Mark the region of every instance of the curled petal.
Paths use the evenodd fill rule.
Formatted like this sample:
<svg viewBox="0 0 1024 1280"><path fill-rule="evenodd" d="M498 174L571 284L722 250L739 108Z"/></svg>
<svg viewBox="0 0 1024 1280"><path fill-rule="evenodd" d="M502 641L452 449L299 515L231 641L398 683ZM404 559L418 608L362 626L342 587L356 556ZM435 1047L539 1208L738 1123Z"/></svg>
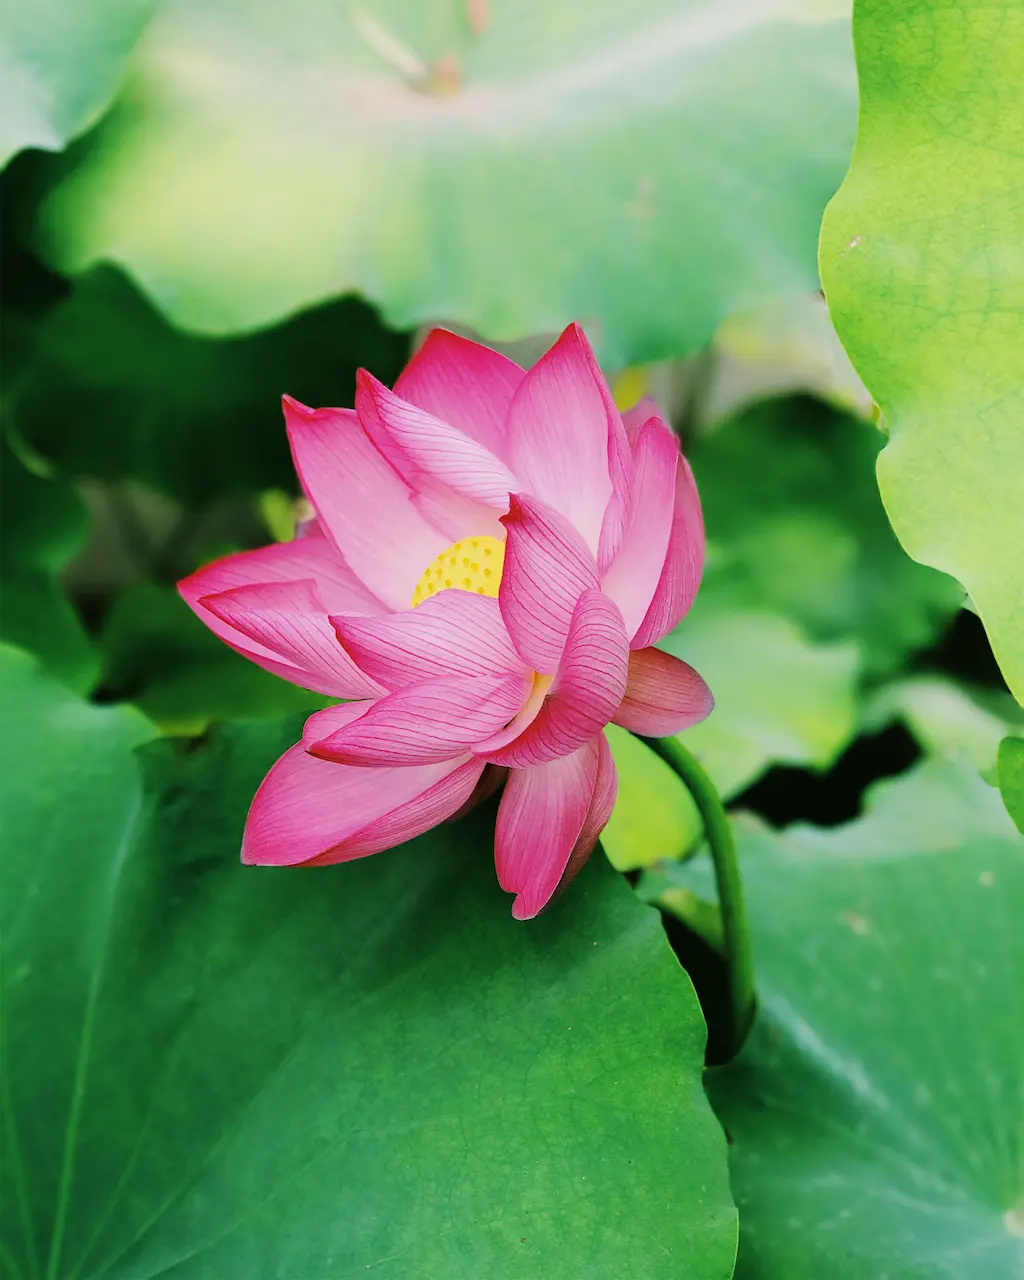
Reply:
<svg viewBox="0 0 1024 1280"><path fill-rule="evenodd" d="M512 645L496 599L456 589L442 591L411 610L377 618L342 616L331 618L339 640L361 669L390 691L444 675L527 674L527 668Z"/></svg>
<svg viewBox="0 0 1024 1280"><path fill-rule="evenodd" d="M420 767L366 769L334 764L309 756L301 743L292 747L275 763L261 785L250 809L243 838L242 862L257 865L325 864L350 860L378 852L409 840L452 816L470 797L482 772L483 762L471 756Z"/></svg>
<svg viewBox="0 0 1024 1280"><path fill-rule="evenodd" d="M500 511L506 510L509 493L521 487L504 463L475 439L424 410L405 401L364 370L360 370L357 379L356 411L369 432L371 421L379 424L386 436L396 442L417 468L448 486L461 496ZM378 431L370 431L376 440Z"/></svg>
<svg viewBox="0 0 1024 1280"><path fill-rule="evenodd" d="M406 609L423 569L450 541L415 508L408 486L368 438L353 411L338 409L312 410L285 396L285 415L296 470L325 530L360 580L390 609Z"/></svg>
<svg viewBox="0 0 1024 1280"><path fill-rule="evenodd" d="M494 676L444 677L401 689L373 703L363 715L307 749L318 758L356 766L415 765L455 758L508 722L518 710L529 692L530 680L524 675L502 675Z"/></svg>
<svg viewBox="0 0 1024 1280"><path fill-rule="evenodd" d="M676 627L691 606L701 581L705 551L705 536L700 502L691 468L684 456L680 455L677 465L674 513L667 554L655 593L643 621L631 640L632 648L641 649L654 644Z"/></svg>
<svg viewBox="0 0 1024 1280"><path fill-rule="evenodd" d="M495 858L499 883L505 891L517 894L511 913L516 919L535 917L551 900L568 872L574 875L596 842L595 822L588 822L597 791L602 752L598 739L593 739L573 753L535 767L510 770L499 807L495 835ZM602 788L601 811L607 806L609 788L606 775Z"/></svg>
<svg viewBox="0 0 1024 1280"><path fill-rule="evenodd" d="M306 749L351 723L366 713L373 704L373 700L359 700L331 706L313 713L305 720L301 742Z"/></svg>
<svg viewBox="0 0 1024 1280"><path fill-rule="evenodd" d="M312 526L294 540L229 555L201 568L177 584L180 593L193 610L201 597L240 587L275 582L314 581L319 598L328 612L349 612L374 615L385 613L386 608L359 579L339 554L333 543L321 536L313 521Z"/></svg>
<svg viewBox="0 0 1024 1280"><path fill-rule="evenodd" d="M485 447L496 457L507 462L506 424L512 398L524 376L524 369L493 350L443 329L434 329L428 335L395 384L395 394L442 420Z"/></svg>
<svg viewBox="0 0 1024 1280"><path fill-rule="evenodd" d="M652 418L639 430L633 454L634 468L628 525L616 558L602 577L602 589L621 608L628 635L632 638L644 621L660 580L665 562L674 515L677 461L680 455L677 439L658 418Z"/></svg>
<svg viewBox="0 0 1024 1280"><path fill-rule="evenodd" d="M581 595L574 611L558 672L549 693L526 724L513 722L509 729L477 745L474 749L495 764L516 768L534 766L573 752L598 734L615 714L626 690L629 652L625 628L618 607L598 590L588 590Z"/></svg>
<svg viewBox="0 0 1024 1280"><path fill-rule="evenodd" d="M511 403L508 425L511 468L521 480L523 489L561 512L580 532L593 553L598 549L604 515L613 491L609 468L610 412L622 428L583 330L575 324L568 327L556 343L525 375Z"/></svg>
<svg viewBox="0 0 1024 1280"><path fill-rule="evenodd" d="M713 708L714 702L710 689L700 675L686 663L670 654L654 648L631 651L629 662L629 673L624 699L613 717L615 723L633 732L650 737L666 736L680 732L706 718Z"/></svg>
<svg viewBox="0 0 1024 1280"><path fill-rule="evenodd" d="M382 688L363 673L339 642L320 601L313 582L273 583L239 587L202 598L199 603L216 618L256 645L276 655L309 677L295 682L330 695L343 698L363 698L378 695Z"/></svg>
<svg viewBox="0 0 1024 1280"><path fill-rule="evenodd" d="M576 603L586 589L599 587L595 560L576 529L559 512L536 498L520 494L511 496L509 513L501 519L507 533L504 571L498 597L502 616L517 650L527 663L541 673L552 674L557 670Z"/></svg>

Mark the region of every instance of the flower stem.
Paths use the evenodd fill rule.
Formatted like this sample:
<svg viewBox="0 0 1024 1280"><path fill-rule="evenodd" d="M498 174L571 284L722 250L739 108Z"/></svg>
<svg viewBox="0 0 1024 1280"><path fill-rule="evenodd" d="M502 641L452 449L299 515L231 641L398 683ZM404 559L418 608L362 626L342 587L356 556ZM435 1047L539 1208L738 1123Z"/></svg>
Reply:
<svg viewBox="0 0 1024 1280"><path fill-rule="evenodd" d="M731 1042L731 1053L738 1052L752 1021L755 999L753 959L735 843L727 814L711 779L692 753L674 737L652 738L636 735L669 766L687 787L700 813L711 854L717 886L728 974Z"/></svg>

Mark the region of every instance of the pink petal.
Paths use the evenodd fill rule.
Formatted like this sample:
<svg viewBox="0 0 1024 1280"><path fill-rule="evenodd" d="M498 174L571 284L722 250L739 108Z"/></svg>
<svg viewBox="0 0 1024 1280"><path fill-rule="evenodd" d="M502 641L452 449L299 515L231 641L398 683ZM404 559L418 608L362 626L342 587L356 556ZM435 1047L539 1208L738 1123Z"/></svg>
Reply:
<svg viewBox="0 0 1024 1280"><path fill-rule="evenodd" d="M314 536L288 543L278 544L225 557L199 570L179 582L178 591L204 624L229 646L266 669L296 684L323 692L331 692L337 686L334 678L328 681L329 689L304 666L283 660L279 651L261 643L211 612L203 603L204 598L240 587L313 579L316 584L317 614L325 614L327 608L377 614L384 612L384 606L363 586L327 540ZM309 601L308 587L303 587L296 601ZM355 688L364 694L369 685L361 680Z"/></svg>
<svg viewBox="0 0 1024 1280"><path fill-rule="evenodd" d="M299 743L288 750L270 769L251 805L243 838L242 861L248 864L281 866L345 861L379 852L413 838L454 814L473 792L484 762L470 756L420 767L369 769L347 767L312 758Z"/></svg>
<svg viewBox="0 0 1024 1280"><path fill-rule="evenodd" d="M544 908L556 892L586 826L597 784L601 750L595 738L572 754L532 768L510 770L498 811L495 835L495 859L499 883L505 891L518 894L511 910L516 919L533 918Z"/></svg>
<svg viewBox="0 0 1024 1280"><path fill-rule="evenodd" d="M499 597L501 613L517 651L538 672L550 674L557 670L575 605L584 590L599 587L596 562L578 532L565 517L544 502L524 494L512 495L508 514L501 519L507 531L505 562Z"/></svg>
<svg viewBox="0 0 1024 1280"><path fill-rule="evenodd" d="M481 536L504 537L498 511L455 492L450 486L423 472L415 471L411 473L412 501L417 511L452 543L467 537Z"/></svg>
<svg viewBox="0 0 1024 1280"><path fill-rule="evenodd" d="M348 725L366 713L373 704L372 700L353 701L331 706L311 714L304 723L302 738L302 744L306 749Z"/></svg>
<svg viewBox="0 0 1024 1280"><path fill-rule="evenodd" d="M328 611L364 614L383 614L387 609L364 585L340 556L332 543L312 529L301 538L227 556L201 568L178 583L178 589L183 598L212 629L218 629L196 604L202 597L241 586L313 579L316 583L318 595Z"/></svg>
<svg viewBox="0 0 1024 1280"><path fill-rule="evenodd" d="M401 689L373 703L363 715L307 749L318 758L359 766L426 764L462 756L473 744L493 734L513 717L529 693L530 680L524 675L444 677Z"/></svg>
<svg viewBox="0 0 1024 1280"><path fill-rule="evenodd" d="M665 416L654 398L646 396L629 409L622 413L622 423L631 447L634 449L640 430L650 418L656 417L665 422Z"/></svg>
<svg viewBox="0 0 1024 1280"><path fill-rule="evenodd" d="M639 432L634 451L635 464L628 526L617 556L602 578L602 589L621 609L628 635L632 637L642 625L659 583L665 562L674 513L677 462L680 456L677 439L658 418L652 418Z"/></svg>
<svg viewBox="0 0 1024 1280"><path fill-rule="evenodd" d="M338 409L311 410L288 397L283 401L295 467L324 527L352 569L380 600L391 609L407 608L422 571L450 543L446 536L429 524L414 506L408 487L369 440L353 411Z"/></svg>
<svg viewBox="0 0 1024 1280"><path fill-rule="evenodd" d="M444 675L481 675L528 674L528 669L512 645L496 599L452 588L428 599L414 609L380 618L357 618L350 616L332 618L339 640L362 670L390 691Z"/></svg>
<svg viewBox="0 0 1024 1280"><path fill-rule="evenodd" d="M521 487L504 463L476 440L422 409L403 400L363 369L357 376L356 411L369 434L376 440L381 433L370 426L374 420L383 427L383 434L397 443L418 469L436 478L464 497L484 504L501 512L507 508L508 494Z"/></svg>
<svg viewBox="0 0 1024 1280"><path fill-rule="evenodd" d="M629 675L624 698L614 717L614 722L633 732L651 737L659 737L678 733L706 718L713 708L714 702L710 689L700 675L690 666L674 656L653 647L631 652L629 660Z"/></svg>
<svg viewBox="0 0 1024 1280"><path fill-rule="evenodd" d="M590 347L579 325L569 325L558 341L525 376L511 403L508 424L511 468L521 480L523 489L558 510L578 529L593 552L598 549L605 510L613 493L609 469L610 412L618 419Z"/></svg>
<svg viewBox="0 0 1024 1280"><path fill-rule="evenodd" d="M394 390L398 396L446 422L483 446L498 458L507 462L506 421L513 396L525 372L515 363L491 349L442 329L436 329L430 332L397 381Z"/></svg>
<svg viewBox="0 0 1024 1280"><path fill-rule="evenodd" d="M595 362L609 425L608 456L612 493L603 516L598 553L599 572L603 573L612 563L619 552L626 530L634 481L635 463L632 451L632 444L606 383Z"/></svg>
<svg viewBox="0 0 1024 1280"><path fill-rule="evenodd" d="M701 507L693 475L686 458L680 455L677 465L674 514L667 555L657 587L646 616L630 642L635 649L641 649L654 644L675 627L690 608L700 583L704 564L705 540Z"/></svg>
<svg viewBox="0 0 1024 1280"><path fill-rule="evenodd" d="M598 746L598 770L593 797L582 829L561 877L555 896L559 896L587 861L611 816L617 796L618 778L611 749L603 732L596 739Z"/></svg>
<svg viewBox="0 0 1024 1280"><path fill-rule="evenodd" d="M511 742L506 733L477 744L474 749L492 763L514 768L531 767L572 753L600 732L619 708L627 686L629 653L626 633L621 614L615 604L598 590L588 590L581 595L574 611L558 673L550 692L532 720Z"/></svg>
<svg viewBox="0 0 1024 1280"><path fill-rule="evenodd" d="M288 678L305 687L340 698L363 698L378 695L382 688L363 673L339 642L312 580L296 582L272 582L238 587L203 597L199 602L202 608L231 630L231 634L240 638L239 649L248 641L250 650L246 655L280 674L282 660L289 670ZM274 665L260 659L269 654Z"/></svg>

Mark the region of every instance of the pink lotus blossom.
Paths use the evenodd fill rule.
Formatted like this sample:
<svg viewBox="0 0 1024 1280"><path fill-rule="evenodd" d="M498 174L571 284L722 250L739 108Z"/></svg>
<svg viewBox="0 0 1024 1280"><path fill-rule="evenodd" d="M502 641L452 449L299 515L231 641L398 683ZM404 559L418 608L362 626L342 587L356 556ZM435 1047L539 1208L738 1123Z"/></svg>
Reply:
<svg viewBox="0 0 1024 1280"><path fill-rule="evenodd" d="M573 324L529 372L485 347L440 329L432 332L391 390L361 370L354 409L310 409L286 396L283 407L297 474L317 516L294 541L226 557L180 582L180 592L196 613L224 641L263 667L301 686L347 701L310 716L302 739L274 764L252 803L243 840L242 861L262 865L325 865L373 854L406 841L454 815L504 780L494 839L497 873L519 919L534 917L586 861L612 811L618 779L603 729L610 721L652 737L674 733L703 719L713 706L708 688L693 668L652 646L677 624L693 601L703 568L704 536L696 485L676 439L649 401L619 416L583 331Z"/></svg>

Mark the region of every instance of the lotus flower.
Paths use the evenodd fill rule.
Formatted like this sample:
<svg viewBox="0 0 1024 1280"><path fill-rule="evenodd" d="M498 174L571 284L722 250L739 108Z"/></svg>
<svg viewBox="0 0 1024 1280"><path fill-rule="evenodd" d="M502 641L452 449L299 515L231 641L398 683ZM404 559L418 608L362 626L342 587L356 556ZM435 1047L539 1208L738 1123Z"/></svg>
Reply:
<svg viewBox="0 0 1024 1280"><path fill-rule="evenodd" d="M317 516L294 541L226 557L178 584L185 601L218 636L254 662L299 685L346 701L310 716L302 739L274 764L251 805L243 840L242 861L262 865L327 865L383 851L432 828L504 782L496 823L496 867L501 888L516 895L512 915L523 920L539 913L586 861L612 811L618 783L604 728L610 721L651 737L675 733L707 716L713 703L706 684L690 666L653 647L686 614L699 584L704 554L703 525L693 477L674 436L648 401L620 417L581 328L573 324L529 372L484 346L435 329L390 390L361 370L354 409L311 409L286 396L283 408L297 474Z"/></svg>

